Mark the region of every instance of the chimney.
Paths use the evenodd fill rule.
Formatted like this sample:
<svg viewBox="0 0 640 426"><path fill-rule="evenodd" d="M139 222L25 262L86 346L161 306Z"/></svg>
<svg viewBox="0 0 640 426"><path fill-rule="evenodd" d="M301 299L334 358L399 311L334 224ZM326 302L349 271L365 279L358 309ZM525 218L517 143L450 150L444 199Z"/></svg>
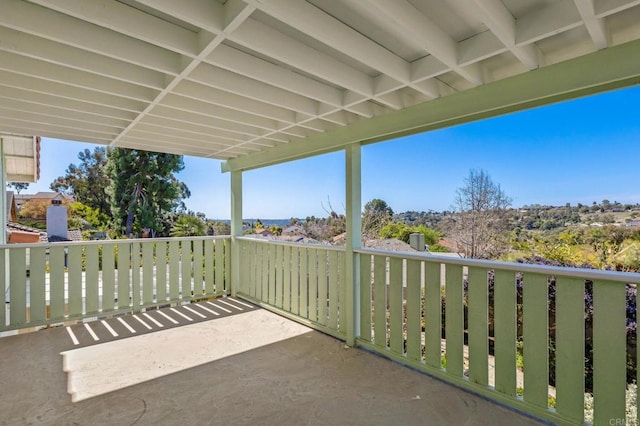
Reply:
<svg viewBox="0 0 640 426"><path fill-rule="evenodd" d="M68 239L68 233L67 210L66 206L56 205L52 205L47 208L46 217L47 235L50 239L52 236L64 239L64 240Z"/></svg>
<svg viewBox="0 0 640 426"><path fill-rule="evenodd" d="M424 234L420 233L414 233L410 234L410 246L414 249L421 252L426 250Z"/></svg>

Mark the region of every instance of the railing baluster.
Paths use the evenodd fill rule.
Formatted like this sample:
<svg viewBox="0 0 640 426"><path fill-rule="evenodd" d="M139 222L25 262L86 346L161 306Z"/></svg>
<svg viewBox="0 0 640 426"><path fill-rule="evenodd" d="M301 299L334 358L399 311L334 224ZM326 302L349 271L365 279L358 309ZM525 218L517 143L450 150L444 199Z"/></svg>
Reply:
<svg viewBox="0 0 640 426"><path fill-rule="evenodd" d="M10 325L24 325L27 321L27 309L26 286L26 248L17 248L10 251L10 305L11 309L10 314Z"/></svg>
<svg viewBox="0 0 640 426"><path fill-rule="evenodd" d="M276 251L277 247L272 245L268 247L268 266L267 271L268 292L268 296L267 300L270 305L275 305L276 295L276 276L277 272L276 259Z"/></svg>
<svg viewBox="0 0 640 426"><path fill-rule="evenodd" d="M225 285L228 280L225 274L228 274L229 268L228 268L226 259L230 257L227 250L231 250L227 247L225 249L225 242L221 240L215 240L215 279L214 277L215 284L215 294L220 295L225 293ZM260 294L259 293L256 288L256 294ZM257 260L253 261L257 262Z"/></svg>
<svg viewBox="0 0 640 426"><path fill-rule="evenodd" d="M389 259L389 300L388 304L389 314L389 333L390 347L391 351L400 354L404 354L403 341L403 289L403 261L401 258L393 257Z"/></svg>
<svg viewBox="0 0 640 426"><path fill-rule="evenodd" d="M168 292L167 269L167 244L164 240L156 243L156 256L155 273L156 283L155 287L156 295L156 299L158 303L170 300Z"/></svg>
<svg viewBox="0 0 640 426"><path fill-rule="evenodd" d="M339 285L339 276L338 251L329 251L329 289L328 287L329 312L328 325L333 330L338 331L338 310L339 296L338 291ZM369 315L371 310L369 302ZM369 322L369 335L370 333L370 320Z"/></svg>
<svg viewBox="0 0 640 426"><path fill-rule="evenodd" d="M372 313L374 310L372 304L372 256L367 254L360 254L360 316L360 338L368 342L372 342ZM332 300L332 312L333 310L333 298L336 296L334 291L330 291L330 297ZM332 278L330 282L334 280Z"/></svg>
<svg viewBox="0 0 640 426"><path fill-rule="evenodd" d="M45 271L46 261L45 259L46 255L44 247L33 247L29 249L30 251L29 284L30 306L29 321L33 323L40 323L46 320L46 280ZM97 279L95 284L97 287ZM2 310L5 310L3 305ZM5 323L0 323L2 326Z"/></svg>
<svg viewBox="0 0 640 426"><path fill-rule="evenodd" d="M387 310L387 274L386 272L387 260L385 256L376 255L374 258L374 302L375 306L374 319L374 333L375 331L374 340L376 345L382 348L387 348L387 318L386 314Z"/></svg>
<svg viewBox="0 0 640 426"><path fill-rule="evenodd" d="M61 246L49 247L49 258L50 274L49 278L50 284L50 319L57 320L62 320L65 316L65 288L64 265L65 254L64 247Z"/></svg>
<svg viewBox="0 0 640 426"><path fill-rule="evenodd" d="M422 361L421 316L421 274L422 262L418 260L408 260L406 266L406 317L407 341L406 350L407 358L417 361Z"/></svg>
<svg viewBox="0 0 640 426"><path fill-rule="evenodd" d="M187 240L183 240L181 243L181 282L182 300L190 300L194 293L192 278L192 250L191 241Z"/></svg>
<svg viewBox="0 0 640 426"><path fill-rule="evenodd" d="M284 246L283 259L284 266L283 273L284 273L283 280L283 309L288 312L292 311L291 310L291 256L292 246Z"/></svg>
<svg viewBox="0 0 640 426"><path fill-rule="evenodd" d="M117 243L118 253L117 283L118 293L118 309L121 310L130 307L130 294L131 252L131 247L130 243Z"/></svg>
<svg viewBox="0 0 640 426"><path fill-rule="evenodd" d="M98 245L89 245L84 247L86 260L85 265L85 287L86 297L85 302L87 314L97 314L99 311L99 260Z"/></svg>
<svg viewBox="0 0 640 426"><path fill-rule="evenodd" d="M488 291L487 270L483 268L469 267L468 270L468 340L469 362L469 379L474 382L484 386L488 386Z"/></svg>
<svg viewBox="0 0 640 426"><path fill-rule="evenodd" d="M516 296L516 284L515 275L513 271L495 270L494 275L494 343L495 367L495 387L496 391L512 396L516 396L516 341L517 337Z"/></svg>
<svg viewBox="0 0 640 426"><path fill-rule="evenodd" d="M153 242L146 242L141 244L142 246L142 303L145 305L151 305L154 301L154 294L153 283L154 279L153 254Z"/></svg>
<svg viewBox="0 0 640 426"><path fill-rule="evenodd" d="M261 301L268 302L269 290L269 267L270 269L269 260L269 247L266 245L261 245L259 251L261 258L260 264L261 274Z"/></svg>
<svg viewBox="0 0 640 426"><path fill-rule="evenodd" d="M173 301L177 301L180 297L180 252L179 241L173 240L169 242L168 250L169 248L169 287L170 299Z"/></svg>
<svg viewBox="0 0 640 426"><path fill-rule="evenodd" d="M224 284L219 294L229 294L231 290L230 286L231 286L230 278L231 264L231 239L226 239L223 246L224 248Z"/></svg>
<svg viewBox="0 0 640 426"><path fill-rule="evenodd" d="M102 286L103 290L102 301L102 312L104 313L113 310L115 305L115 260L114 249L115 245L111 244L105 244L101 246L102 250Z"/></svg>
<svg viewBox="0 0 640 426"><path fill-rule="evenodd" d="M442 367L441 351L442 325L441 284L441 265L438 263L427 262L425 266L425 284L424 295L425 301L425 360L427 364L438 369Z"/></svg>
<svg viewBox="0 0 640 426"><path fill-rule="evenodd" d="M283 306L283 285L284 263L284 247L278 245L274 247L275 251L275 264L273 269L275 273L274 288L274 301L273 305L281 309Z"/></svg>
<svg viewBox="0 0 640 426"><path fill-rule="evenodd" d="M456 265L446 265L446 304L445 308L446 322L445 328L446 334L446 366L447 372L456 377L463 377L463 371L464 321L463 298L463 281L462 266Z"/></svg>
<svg viewBox="0 0 640 426"><path fill-rule="evenodd" d="M323 325L327 324L328 311L327 306L328 293L327 278L327 250L318 250L318 322Z"/></svg>
<svg viewBox="0 0 640 426"><path fill-rule="evenodd" d="M141 247L141 242L135 241L131 243L132 256L131 254L131 267L132 279L131 283L132 293L132 306L134 312L140 312L142 299L141 296L141 274L142 270L141 259L142 252Z"/></svg>
<svg viewBox="0 0 640 426"><path fill-rule="evenodd" d="M10 285L5 279L0 280L0 292L2 295L2 306L0 309L0 330L4 330L7 325L7 319L6 314L7 306L6 302L8 302L7 297L7 292ZM7 249L0 249L0 277L5 278L7 272L6 267Z"/></svg>
<svg viewBox="0 0 640 426"><path fill-rule="evenodd" d="M346 297L347 287L344 281L345 272L346 268L346 255L344 251L340 251L338 254L338 291L339 297L338 304L339 302L338 311L338 330L343 336L346 335L346 309L345 305Z"/></svg>
<svg viewBox="0 0 640 426"><path fill-rule="evenodd" d="M318 307L317 302L318 298L317 293L317 289L318 273L317 269L318 253L317 249L309 249L309 256L308 260L309 264L309 288L308 292L309 302L309 320L316 322L318 317L317 311Z"/></svg>
<svg viewBox="0 0 640 426"><path fill-rule="evenodd" d="M214 247L215 243L219 241L222 242L221 240L215 240L209 239L204 241L204 258L203 262L204 274L204 290L205 294L210 295L215 294L214 283L214 273L215 275L214 266L215 262ZM245 282L241 283L241 285L246 285L246 279Z"/></svg>
<svg viewBox="0 0 640 426"><path fill-rule="evenodd" d="M68 246L68 256L67 260L68 266L68 302L69 316L72 317L82 316L84 312L83 308L82 291L83 286L82 271L82 257L83 247L78 245Z"/></svg>
<svg viewBox="0 0 640 426"><path fill-rule="evenodd" d="M241 248L240 251L242 257L241 262L246 260L247 269L245 270L241 263L240 272L243 274L240 281L242 292L253 298L256 298L256 260L255 243L237 241Z"/></svg>
<svg viewBox="0 0 640 426"><path fill-rule="evenodd" d="M300 252L300 316L304 318L308 318L309 312L309 278L308 274L309 254L309 250L305 248L303 250L301 247Z"/></svg>
<svg viewBox="0 0 640 426"><path fill-rule="evenodd" d="M584 359L585 351L584 344L585 338L584 315L584 295L585 287L583 279L568 277L557 277L556 282L556 390L557 394L556 401L556 406L558 413L577 422L582 423L584 416Z"/></svg>
<svg viewBox="0 0 640 426"><path fill-rule="evenodd" d="M294 246L291 253L291 312L296 315L298 315L300 311L300 290L300 255L299 248Z"/></svg>
<svg viewBox="0 0 640 426"><path fill-rule="evenodd" d="M605 281L594 281L593 286L593 367L594 424L625 424L626 356L626 291L625 284Z"/></svg>
<svg viewBox="0 0 640 426"><path fill-rule="evenodd" d="M523 348L524 370L524 400L532 404L546 409L548 405L548 379L549 375L548 348L548 334L549 330L548 319L548 287L547 276L534 274L525 274L523 284Z"/></svg>
<svg viewBox="0 0 640 426"><path fill-rule="evenodd" d="M193 267L192 271L193 277L193 287L194 297L200 297L207 293L204 287L203 274L203 247L202 240L195 240L192 242L193 246Z"/></svg>

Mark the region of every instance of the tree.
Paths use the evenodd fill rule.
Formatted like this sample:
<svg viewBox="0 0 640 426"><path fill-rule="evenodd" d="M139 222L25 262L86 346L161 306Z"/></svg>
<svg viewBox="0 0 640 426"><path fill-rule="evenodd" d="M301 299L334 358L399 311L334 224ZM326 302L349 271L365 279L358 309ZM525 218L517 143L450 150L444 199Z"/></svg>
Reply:
<svg viewBox="0 0 640 426"><path fill-rule="evenodd" d="M206 225L201 219L196 216L192 215L182 214L179 218L174 224L172 228L170 233L172 237L202 236L206 234Z"/></svg>
<svg viewBox="0 0 640 426"><path fill-rule="evenodd" d="M378 199L373 199L365 204L362 220L362 233L365 238L372 239L379 237L381 229L392 220L393 211L384 200Z"/></svg>
<svg viewBox="0 0 640 426"><path fill-rule="evenodd" d="M66 170L66 174L55 179L50 185L51 190L60 192L66 195L71 195L78 201L89 207L96 209L102 214L111 217L111 208L108 196L106 190L109 187L110 179L106 172L107 156L105 147L96 147L92 153L88 148L78 154L80 165L70 164Z"/></svg>
<svg viewBox="0 0 640 426"><path fill-rule="evenodd" d="M489 174L483 170L472 170L464 180L464 185L457 189L453 207L456 214L451 217L447 227L449 237L457 243L458 249L463 251L468 256L474 258L486 258L497 257L506 247L502 237L507 225L505 212L513 200L504 193L499 184L494 183Z"/></svg>
<svg viewBox="0 0 640 426"><path fill-rule="evenodd" d="M410 241L410 235L413 233L422 233L425 237L425 244L429 245L429 246L437 244L441 237L441 233L423 225L413 226L409 226L401 222L391 222L382 227L379 235L383 238L395 238L408 244Z"/></svg>
<svg viewBox="0 0 640 426"><path fill-rule="evenodd" d="M109 148L107 155L107 161L106 172L111 181L107 191L110 200L112 216L116 226L124 231L125 235L131 235L134 230L138 232L144 229L149 229L153 235L164 228L165 222L171 212L185 211L183 199L189 197L190 193L186 185L178 180L174 174L184 169L183 157L178 155L152 152L122 148Z"/></svg>
<svg viewBox="0 0 640 426"><path fill-rule="evenodd" d="M19 213L20 218L36 220L43 220L46 218L47 208L51 206L51 202L49 200L41 199L32 199L25 202L21 207ZM67 204L66 200L63 204Z"/></svg>
<svg viewBox="0 0 640 426"><path fill-rule="evenodd" d="M30 184L25 182L10 182L6 184L8 188L13 188L19 195L22 190L26 190L28 188Z"/></svg>

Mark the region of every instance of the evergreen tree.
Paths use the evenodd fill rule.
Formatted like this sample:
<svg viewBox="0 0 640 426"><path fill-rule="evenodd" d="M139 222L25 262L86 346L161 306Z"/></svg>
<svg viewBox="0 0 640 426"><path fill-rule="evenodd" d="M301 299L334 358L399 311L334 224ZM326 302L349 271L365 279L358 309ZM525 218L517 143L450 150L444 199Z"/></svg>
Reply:
<svg viewBox="0 0 640 426"><path fill-rule="evenodd" d="M7 188L13 188L16 192L18 195L23 190L27 189L28 188L30 184L25 182L11 182L7 183Z"/></svg>
<svg viewBox="0 0 640 426"><path fill-rule="evenodd" d="M152 235L165 228L164 219L172 212L186 210L182 199L190 197L190 192L185 184L177 180L174 174L184 169L183 157L178 155L122 148L109 148L106 172L111 181L107 190L110 200L112 215L116 227L124 231L125 235L130 235L143 229L149 229Z"/></svg>
<svg viewBox="0 0 640 426"><path fill-rule="evenodd" d="M92 153L88 148L81 152L77 155L80 161L79 166L73 163L69 165L64 176L60 176L51 183L50 188L54 191L73 196L75 200L85 205L98 210L101 214L111 217L111 208L106 190L109 185L109 178L105 171L107 160L106 148L102 147L96 147Z"/></svg>

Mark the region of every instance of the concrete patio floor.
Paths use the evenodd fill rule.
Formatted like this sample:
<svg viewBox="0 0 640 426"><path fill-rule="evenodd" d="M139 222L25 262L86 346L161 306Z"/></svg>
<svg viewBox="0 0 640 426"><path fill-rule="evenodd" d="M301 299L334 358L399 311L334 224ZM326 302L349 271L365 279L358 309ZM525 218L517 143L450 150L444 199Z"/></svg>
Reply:
<svg viewBox="0 0 640 426"><path fill-rule="evenodd" d="M360 349L348 348L340 341L243 302L228 298L146 313L136 318L129 316L64 327L0 338L0 424L91 425L250 425L535 425L537 421ZM95 389L95 393L75 394L75 403L70 393L82 388ZM81 372L88 373L89 379L79 378Z"/></svg>

